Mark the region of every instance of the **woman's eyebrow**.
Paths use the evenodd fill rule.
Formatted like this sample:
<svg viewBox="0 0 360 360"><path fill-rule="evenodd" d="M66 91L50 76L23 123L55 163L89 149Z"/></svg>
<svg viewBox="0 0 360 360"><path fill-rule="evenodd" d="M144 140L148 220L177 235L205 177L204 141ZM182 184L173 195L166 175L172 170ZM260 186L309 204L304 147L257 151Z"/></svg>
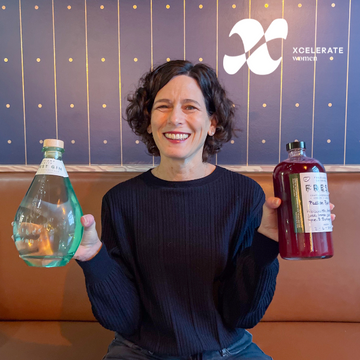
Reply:
<svg viewBox="0 0 360 360"><path fill-rule="evenodd" d="M191 102L195 103L200 107L201 106L199 102L193 99L184 99L183 98L182 103L186 103Z"/></svg>
<svg viewBox="0 0 360 360"><path fill-rule="evenodd" d="M159 99L155 101L153 105L157 104L159 102L164 102L170 104L171 104L171 101L168 99Z"/></svg>
<svg viewBox="0 0 360 360"><path fill-rule="evenodd" d="M183 99L182 102L182 104L191 102L196 103L199 107L201 106L199 102L193 99ZM172 103L171 100L167 99L159 99L155 101L153 105L155 105L160 102L164 102L170 104Z"/></svg>

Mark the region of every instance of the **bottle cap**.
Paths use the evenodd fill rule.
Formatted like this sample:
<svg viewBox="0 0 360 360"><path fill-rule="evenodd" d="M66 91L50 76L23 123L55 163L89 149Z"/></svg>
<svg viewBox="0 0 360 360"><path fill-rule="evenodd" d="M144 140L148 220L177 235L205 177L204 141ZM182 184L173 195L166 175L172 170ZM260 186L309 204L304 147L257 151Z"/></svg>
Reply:
<svg viewBox="0 0 360 360"><path fill-rule="evenodd" d="M306 149L306 145L304 141L300 141L296 140L294 142L288 143L286 145L286 151L288 151L294 149Z"/></svg>
<svg viewBox="0 0 360 360"><path fill-rule="evenodd" d="M55 147L64 149L64 141L56 139L45 139L43 145L43 147Z"/></svg>

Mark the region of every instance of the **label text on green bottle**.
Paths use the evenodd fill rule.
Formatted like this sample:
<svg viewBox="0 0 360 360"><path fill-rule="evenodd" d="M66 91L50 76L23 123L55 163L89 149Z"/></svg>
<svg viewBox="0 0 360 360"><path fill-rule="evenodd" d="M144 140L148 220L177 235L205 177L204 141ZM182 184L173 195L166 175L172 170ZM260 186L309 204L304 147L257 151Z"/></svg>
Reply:
<svg viewBox="0 0 360 360"><path fill-rule="evenodd" d="M64 177L68 177L68 175L63 162L64 161L50 158L44 158L41 163L37 172L36 175L52 175Z"/></svg>

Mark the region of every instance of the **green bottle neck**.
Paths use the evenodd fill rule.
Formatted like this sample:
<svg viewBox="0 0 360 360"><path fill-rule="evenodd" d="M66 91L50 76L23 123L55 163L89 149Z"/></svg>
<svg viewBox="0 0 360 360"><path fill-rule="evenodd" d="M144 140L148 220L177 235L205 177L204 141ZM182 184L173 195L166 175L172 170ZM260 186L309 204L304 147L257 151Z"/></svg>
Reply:
<svg viewBox="0 0 360 360"><path fill-rule="evenodd" d="M64 151L64 149L56 147L43 147L42 152L43 150L44 156L44 158L50 158L58 160L62 160L62 156Z"/></svg>

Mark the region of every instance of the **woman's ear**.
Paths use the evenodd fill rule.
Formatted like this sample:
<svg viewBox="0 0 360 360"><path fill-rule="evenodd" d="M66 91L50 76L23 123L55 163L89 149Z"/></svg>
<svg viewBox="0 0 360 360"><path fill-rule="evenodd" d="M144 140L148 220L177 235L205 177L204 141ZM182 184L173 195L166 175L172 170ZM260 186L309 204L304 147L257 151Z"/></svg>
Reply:
<svg viewBox="0 0 360 360"><path fill-rule="evenodd" d="M150 135L152 132L151 125L150 123L147 129L147 131Z"/></svg>
<svg viewBox="0 0 360 360"><path fill-rule="evenodd" d="M214 135L216 131L217 121L215 116L212 116L210 119L211 124L210 125L209 130L208 132L209 136L213 136Z"/></svg>

